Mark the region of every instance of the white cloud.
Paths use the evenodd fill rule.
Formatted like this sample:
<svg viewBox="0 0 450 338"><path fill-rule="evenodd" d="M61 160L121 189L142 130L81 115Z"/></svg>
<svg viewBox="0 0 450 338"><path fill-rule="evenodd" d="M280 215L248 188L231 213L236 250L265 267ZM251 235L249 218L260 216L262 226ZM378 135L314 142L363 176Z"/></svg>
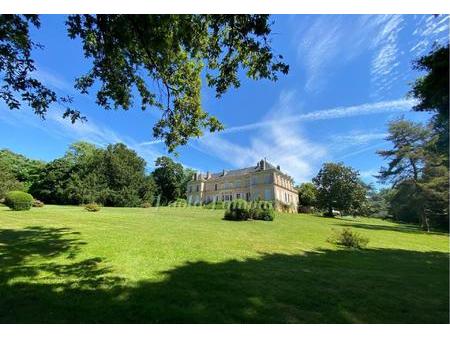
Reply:
<svg viewBox="0 0 450 338"><path fill-rule="evenodd" d="M335 157L334 159L335 161L339 161L364 153L368 151L371 151L375 149L377 150L387 146L389 144L386 140L385 142L383 142L357 149L343 154Z"/></svg>
<svg viewBox="0 0 450 338"><path fill-rule="evenodd" d="M56 73L45 70L44 68L38 65L36 70L31 74L35 77L45 85L71 94L77 93L74 88L74 83L69 82L61 76L56 74Z"/></svg>
<svg viewBox="0 0 450 338"><path fill-rule="evenodd" d="M348 118L367 115L380 114L389 114L397 112L402 112L409 111L416 103L416 101L412 99L399 99L397 100L383 101L352 106L343 107L339 107L328 109L314 111L302 114L296 111L292 107L289 115L278 116L258 122L244 125L231 127L224 130L222 134L239 132L259 129L262 128L269 128L275 124L289 124L307 121L325 120L334 119Z"/></svg>
<svg viewBox="0 0 450 338"><path fill-rule="evenodd" d="M280 165L282 169L292 175L297 182L308 180L313 173L312 171L316 162L323 158L326 154L325 148L306 139L303 135L299 126L294 124L286 128L284 121L293 117L290 117L294 111L293 92L281 94L278 104L270 110L265 119L271 122L264 124L265 129L256 128L257 133L252 135L249 139L249 146L243 146L231 141L227 140L224 135L215 134L206 136L195 142L193 147L210 155L217 157L235 167L243 167L255 165L262 158L267 157L267 160L273 164ZM279 121L273 118L279 117Z"/></svg>
<svg viewBox="0 0 450 338"><path fill-rule="evenodd" d="M297 30L294 42L297 46L297 55L306 72L306 82L305 89L309 92L320 92L328 80L329 75L333 73L338 68L350 62L363 53L370 51L375 52L372 68L374 74L392 72L396 71L397 36L402 27L403 17L398 15L321 15L309 20L303 20ZM383 88L389 85L385 83Z"/></svg>
<svg viewBox="0 0 450 338"><path fill-rule="evenodd" d="M409 51L413 53L415 59L423 55L432 47L434 43L443 44L448 43L449 33L449 15L441 15L437 16L429 15L420 15L418 19L411 41L412 46Z"/></svg>
<svg viewBox="0 0 450 338"><path fill-rule="evenodd" d="M383 15L375 17L374 16L373 25L378 27L378 32L373 41L373 46L376 50L376 51L371 63L371 80L373 88L372 96L378 99L391 89L399 74L398 69L400 63L398 60L399 49L398 44L398 36L403 27L403 17L399 15Z"/></svg>
<svg viewBox="0 0 450 338"><path fill-rule="evenodd" d="M388 133L374 131L370 132L364 131L351 131L346 134L334 135L330 137L330 141L334 144L341 148L344 148L357 145L365 145L373 141L378 140L385 139L388 135Z"/></svg>

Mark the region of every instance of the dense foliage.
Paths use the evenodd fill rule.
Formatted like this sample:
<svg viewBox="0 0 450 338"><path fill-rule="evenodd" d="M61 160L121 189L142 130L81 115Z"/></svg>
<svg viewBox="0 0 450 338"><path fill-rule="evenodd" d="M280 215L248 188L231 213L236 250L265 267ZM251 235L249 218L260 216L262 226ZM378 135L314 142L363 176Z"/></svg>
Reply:
<svg viewBox="0 0 450 338"><path fill-rule="evenodd" d="M237 199L230 202L226 210L224 215L224 219L229 220L243 221L244 220L252 219L256 220L273 221L275 217L273 206L271 201L260 201L248 202L242 199Z"/></svg>
<svg viewBox="0 0 450 338"><path fill-rule="evenodd" d="M414 108L415 110L431 112L435 113L432 118L431 125L434 137L432 150L439 154L448 169L449 143L449 45L445 46L437 47L427 55L422 57L415 62L415 68L421 71L425 71L426 75L418 78L413 85L410 94L420 102Z"/></svg>
<svg viewBox="0 0 450 338"><path fill-rule="evenodd" d="M317 206L321 209L326 211L326 215L332 217L333 215L333 210L337 210L343 213L352 214L360 214L366 199L366 190L359 178L359 173L350 167L345 166L341 163L325 163L322 167L317 175L313 180L317 190Z"/></svg>
<svg viewBox="0 0 450 338"><path fill-rule="evenodd" d="M442 157L437 154L432 146L434 142L432 129L428 126L401 119L390 123L388 140L392 142L393 148L389 150L384 150L377 152L388 161L388 167L381 167L379 178L382 182L392 183L392 192L389 200L390 204L389 211L393 218L399 221L419 223L428 231L432 225L446 226L448 222L448 169L442 161Z"/></svg>
<svg viewBox="0 0 450 338"><path fill-rule="evenodd" d="M171 158L164 156L157 159L155 162L156 167L152 174L158 191L158 195L160 195L161 201L162 204L166 204L177 199L185 194L185 187L184 182L186 181L185 172L182 165L173 161ZM191 175L188 179L192 179ZM187 172L188 176L189 172Z"/></svg>
<svg viewBox="0 0 450 338"><path fill-rule="evenodd" d="M241 199L236 199L231 202L228 209L226 210L224 215L224 219L228 220L232 220L239 221L248 220L250 217L250 213L248 204L245 200Z"/></svg>
<svg viewBox="0 0 450 338"><path fill-rule="evenodd" d="M25 192L21 191L11 191L6 194L5 198L4 203L7 206L11 209L15 211L29 210L32 206L33 202L33 196Z"/></svg>
<svg viewBox="0 0 450 338"><path fill-rule="evenodd" d="M146 171L146 162L133 151L122 144L112 144L103 149L86 142L76 142L70 146L65 155L48 163L32 160L7 150L0 150L0 200L4 197L7 192L13 190L27 190L38 199L47 204L71 204L75 205L95 202L107 206L125 206L132 207L144 205L166 204L186 197L186 184L192 177L193 171L167 157L158 158L155 163L156 169L150 175Z"/></svg>
<svg viewBox="0 0 450 338"><path fill-rule="evenodd" d="M271 46L271 25L268 15L68 15L66 23L68 35L71 39L79 39L85 56L91 63L90 70L75 81L75 88L83 94L96 89L96 103L106 109L131 109L135 103L142 109L154 107L162 111L162 115L153 128L154 137L163 139L171 152L180 144L185 144L190 137L198 137L205 130L212 132L222 129L222 124L213 116L204 111L201 105L202 77L206 76L206 84L214 89L217 97L221 97L229 88L240 86L239 74L245 74L247 78L277 80L278 73L288 73L288 65L282 62L282 56L274 53ZM44 116L52 104L61 103L67 108L63 116L74 121L85 118L81 112L71 107L72 97L61 96L41 83L32 72L37 69L31 55L34 48L44 48L30 39L30 26L40 27L39 15L1 15L0 20L0 74L2 75L0 97L12 109L19 109L22 103L28 105L38 116ZM134 98L140 98L139 102L135 102Z"/></svg>

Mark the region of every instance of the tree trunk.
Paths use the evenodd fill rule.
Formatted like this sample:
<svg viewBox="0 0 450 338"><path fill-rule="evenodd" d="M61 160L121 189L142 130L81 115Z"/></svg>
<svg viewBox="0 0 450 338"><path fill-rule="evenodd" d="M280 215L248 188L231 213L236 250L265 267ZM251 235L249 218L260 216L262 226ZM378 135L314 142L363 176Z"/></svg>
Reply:
<svg viewBox="0 0 450 338"><path fill-rule="evenodd" d="M328 210L327 216L330 217L334 217L333 212L332 206L330 206L329 205Z"/></svg>
<svg viewBox="0 0 450 338"><path fill-rule="evenodd" d="M425 228L426 228L427 232L430 232L430 228L428 218L426 212L425 207L422 207L422 227Z"/></svg>

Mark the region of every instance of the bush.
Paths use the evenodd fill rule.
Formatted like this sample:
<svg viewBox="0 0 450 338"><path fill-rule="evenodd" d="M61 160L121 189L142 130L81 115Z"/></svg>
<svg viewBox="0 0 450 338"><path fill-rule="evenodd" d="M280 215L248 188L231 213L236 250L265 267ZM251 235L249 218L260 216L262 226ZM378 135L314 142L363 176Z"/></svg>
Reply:
<svg viewBox="0 0 450 338"><path fill-rule="evenodd" d="M292 211L292 207L291 205L280 201L276 201L276 209L279 211L288 213Z"/></svg>
<svg viewBox="0 0 450 338"><path fill-rule="evenodd" d="M101 207L96 203L90 203L85 205L85 210L86 210L90 212L95 212L100 211Z"/></svg>
<svg viewBox="0 0 450 338"><path fill-rule="evenodd" d="M186 199L178 198L176 200L169 203L168 206L173 207L186 207L188 204Z"/></svg>
<svg viewBox="0 0 450 338"><path fill-rule="evenodd" d="M41 200L34 199L33 204L32 202L32 207L44 207L44 202L40 201Z"/></svg>
<svg viewBox="0 0 450 338"><path fill-rule="evenodd" d="M142 209L143 208L148 208L152 207L152 204L148 202L145 202L140 205Z"/></svg>
<svg viewBox="0 0 450 338"><path fill-rule="evenodd" d="M275 213L273 209L253 208L255 209L251 209L250 213L252 219L256 220L273 221L275 217Z"/></svg>
<svg viewBox="0 0 450 338"><path fill-rule="evenodd" d="M4 204L7 206L11 209L17 211L24 210L28 210L31 208L33 201L33 196L29 194L22 191L12 191L6 194Z"/></svg>
<svg viewBox="0 0 450 338"><path fill-rule="evenodd" d="M345 228L340 231L334 230L334 234L327 240L332 243L350 248L354 248L359 249L366 247L369 241L369 238L364 237L348 228Z"/></svg>
<svg viewBox="0 0 450 338"><path fill-rule="evenodd" d="M224 215L224 219L229 220L234 220L238 221L247 220L250 218L250 214L246 200L238 199L231 202L228 209L226 210Z"/></svg>
<svg viewBox="0 0 450 338"><path fill-rule="evenodd" d="M230 204L230 202L217 201L215 202L211 202L207 204L204 205L204 208L209 209L216 209L221 210L228 209Z"/></svg>
<svg viewBox="0 0 450 338"><path fill-rule="evenodd" d="M265 201L261 200L259 201L255 201L251 203L251 209L273 209L273 202L269 201Z"/></svg>

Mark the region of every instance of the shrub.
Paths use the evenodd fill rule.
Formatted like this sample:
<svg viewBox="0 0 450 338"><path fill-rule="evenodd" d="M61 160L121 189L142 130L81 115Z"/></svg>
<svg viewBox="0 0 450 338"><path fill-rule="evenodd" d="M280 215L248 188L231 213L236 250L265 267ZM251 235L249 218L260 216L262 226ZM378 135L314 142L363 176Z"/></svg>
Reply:
<svg viewBox="0 0 450 338"><path fill-rule="evenodd" d="M275 213L273 209L254 208L254 209L251 210L251 218L256 220L273 221L275 217Z"/></svg>
<svg viewBox="0 0 450 338"><path fill-rule="evenodd" d="M229 220L234 220L239 221L246 220L250 218L250 214L246 200L238 199L231 202L228 209L226 210L224 215L224 219Z"/></svg>
<svg viewBox="0 0 450 338"><path fill-rule="evenodd" d="M40 201L41 200L34 199L32 205L32 207L44 207L44 202Z"/></svg>
<svg viewBox="0 0 450 338"><path fill-rule="evenodd" d="M347 228L345 228L340 231L334 230L334 234L327 240L332 243L350 248L354 248L359 249L366 247L369 241L369 239Z"/></svg>
<svg viewBox="0 0 450 338"><path fill-rule="evenodd" d="M28 210L31 208L33 201L33 197L29 194L22 191L11 191L6 194L4 204L10 208L11 209L17 211L24 210Z"/></svg>
<svg viewBox="0 0 450 338"><path fill-rule="evenodd" d="M152 207L152 204L148 202L144 202L140 205L142 209L143 208L148 208Z"/></svg>
<svg viewBox="0 0 450 338"><path fill-rule="evenodd" d="M169 203L168 206L173 207L186 207L188 204L186 199L178 198L176 200Z"/></svg>
<svg viewBox="0 0 450 338"><path fill-rule="evenodd" d="M253 219L258 220L273 221L275 216L275 215L273 207L273 203L269 201L256 201L258 202L253 202L251 207L250 210L250 217Z"/></svg>
<svg viewBox="0 0 450 338"><path fill-rule="evenodd" d="M266 209L273 209L273 202L269 201L265 201L259 200L261 201L256 201L252 202L251 208Z"/></svg>
<svg viewBox="0 0 450 338"><path fill-rule="evenodd" d="M101 207L96 203L90 203L85 205L85 210L86 210L90 212L95 212L100 211Z"/></svg>
<svg viewBox="0 0 450 338"><path fill-rule="evenodd" d="M211 202L203 206L207 209L216 209L220 210L227 209L229 208L230 202L217 201L215 202Z"/></svg>
<svg viewBox="0 0 450 338"><path fill-rule="evenodd" d="M277 201L276 204L276 209L279 211L283 212L287 212L287 213L292 211L292 206L290 204L284 203L280 201Z"/></svg>

